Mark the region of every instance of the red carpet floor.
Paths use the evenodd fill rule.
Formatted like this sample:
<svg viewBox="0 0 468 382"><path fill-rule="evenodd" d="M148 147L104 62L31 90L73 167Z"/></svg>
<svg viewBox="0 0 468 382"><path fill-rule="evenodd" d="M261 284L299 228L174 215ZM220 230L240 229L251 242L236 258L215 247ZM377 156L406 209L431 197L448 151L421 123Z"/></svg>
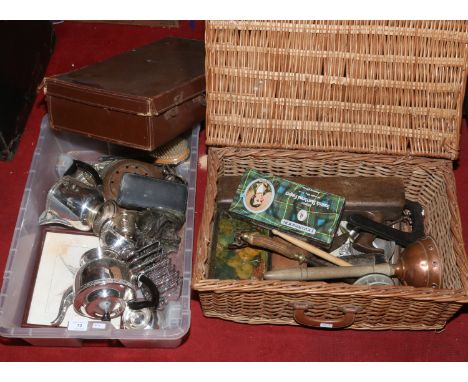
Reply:
<svg viewBox="0 0 468 382"><path fill-rule="evenodd" d="M258 326L241 324L204 317L195 295L191 302L192 318L191 329L185 342L177 349L144 349L108 348L106 344L95 344L78 348L53 348L33 347L16 340L0 339L0 361L468 361L468 305L449 322L445 329L439 332L386 331L382 332L344 330L340 331L320 331L299 327L264 325ZM69 71L155 40L169 34L184 37L203 39L203 24L183 22L179 29L166 29L121 25L90 23L66 22L56 26L57 40L56 50L47 71L48 75ZM3 274L20 204L39 130L41 118L46 112L43 97L39 95L30 116L18 150L13 160L9 162L0 162L0 184L4 185L0 200L0 274ZM468 199L465 191L468 187L468 134L466 122L462 128L461 154L455 172L458 190L458 197L465 234L464 239L466 244L468 229ZM196 214L196 231L198 229L203 208L203 198L207 174L199 169L198 176ZM202 132L200 143L201 154L205 153L204 136Z"/></svg>

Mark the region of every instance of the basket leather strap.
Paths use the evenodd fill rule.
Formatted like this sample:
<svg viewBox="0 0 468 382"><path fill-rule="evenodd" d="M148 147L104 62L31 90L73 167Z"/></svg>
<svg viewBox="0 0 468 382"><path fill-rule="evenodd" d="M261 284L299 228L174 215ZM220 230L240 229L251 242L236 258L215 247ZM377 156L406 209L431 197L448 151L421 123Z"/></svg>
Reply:
<svg viewBox="0 0 468 382"><path fill-rule="evenodd" d="M355 320L355 315L363 309L357 306L349 305L339 307L338 309L342 311L345 314L341 317L336 319L324 320L316 319L308 316L304 313L313 306L306 303L295 303L291 305L293 305L294 311L293 315L296 322L301 325L315 328L336 329L345 328L353 324Z"/></svg>

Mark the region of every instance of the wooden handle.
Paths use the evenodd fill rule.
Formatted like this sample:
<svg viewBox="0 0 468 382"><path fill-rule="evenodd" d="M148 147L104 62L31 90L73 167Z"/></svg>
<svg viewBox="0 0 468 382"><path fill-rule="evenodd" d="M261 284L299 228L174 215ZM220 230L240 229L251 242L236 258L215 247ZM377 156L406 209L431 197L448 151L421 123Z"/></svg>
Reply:
<svg viewBox="0 0 468 382"><path fill-rule="evenodd" d="M329 266L328 262L318 257L311 254L302 248L298 247L279 237L269 237L256 232L244 233L240 237L249 244L256 247L263 248L293 260L299 261L301 263L305 262L313 266Z"/></svg>
<svg viewBox="0 0 468 382"><path fill-rule="evenodd" d="M328 253L312 245L275 229L273 229L272 232L274 235L278 236L299 247L319 257L339 266L351 266L353 265Z"/></svg>
<svg viewBox="0 0 468 382"><path fill-rule="evenodd" d="M384 250L380 248L376 248L373 246L373 242L376 238L376 235L362 230L354 240L353 244L353 248L361 252L366 253L379 253L383 254ZM367 217L371 220L378 223L384 223L384 217L382 213L378 212L367 212L362 215Z"/></svg>
<svg viewBox="0 0 468 382"><path fill-rule="evenodd" d="M293 306L294 308L294 317L295 321L301 325L315 328L336 329L344 328L349 326L353 324L355 320L356 313L363 309L359 307L351 306L352 305L340 307L338 308L345 314L340 318L328 320L322 320L309 317L305 314L306 310L310 308L310 305L298 303Z"/></svg>
<svg viewBox="0 0 468 382"><path fill-rule="evenodd" d="M327 280L333 279L348 278L361 277L368 274L375 273L383 274L389 276L393 276L395 273L395 267L387 263L381 263L383 264L343 267L332 267L328 266L324 267L309 267L304 269L298 268L281 269L265 272L263 276L265 280L272 280L295 281L299 280L304 281Z"/></svg>
<svg viewBox="0 0 468 382"><path fill-rule="evenodd" d="M306 255L305 251L300 248L297 248L290 243L280 239L281 238L273 238L257 233L243 234L241 238L251 245L257 247L263 248L274 252L293 260L301 260L300 257Z"/></svg>

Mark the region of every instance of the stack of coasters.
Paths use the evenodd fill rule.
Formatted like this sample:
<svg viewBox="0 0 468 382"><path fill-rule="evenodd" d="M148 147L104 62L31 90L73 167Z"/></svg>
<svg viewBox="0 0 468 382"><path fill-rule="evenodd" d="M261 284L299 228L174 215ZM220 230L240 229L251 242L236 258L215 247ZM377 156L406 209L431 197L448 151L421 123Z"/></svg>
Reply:
<svg viewBox="0 0 468 382"><path fill-rule="evenodd" d="M259 172L253 169L248 169L243 175L235 196L231 205L229 211L241 217L255 221L259 225L302 236L326 247L330 246L339 223L345 200L342 196L335 195L275 176Z"/></svg>

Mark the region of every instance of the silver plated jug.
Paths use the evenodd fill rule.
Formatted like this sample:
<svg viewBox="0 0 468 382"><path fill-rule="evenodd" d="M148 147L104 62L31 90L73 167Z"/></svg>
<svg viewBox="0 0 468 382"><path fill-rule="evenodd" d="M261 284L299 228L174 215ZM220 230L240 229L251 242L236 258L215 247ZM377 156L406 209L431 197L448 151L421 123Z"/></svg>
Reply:
<svg viewBox="0 0 468 382"><path fill-rule="evenodd" d="M49 191L47 197L46 208L39 219L39 224L43 225L48 224L60 224L83 231L89 231L100 207L104 201L101 192L94 188L70 176L65 176L59 179Z"/></svg>

